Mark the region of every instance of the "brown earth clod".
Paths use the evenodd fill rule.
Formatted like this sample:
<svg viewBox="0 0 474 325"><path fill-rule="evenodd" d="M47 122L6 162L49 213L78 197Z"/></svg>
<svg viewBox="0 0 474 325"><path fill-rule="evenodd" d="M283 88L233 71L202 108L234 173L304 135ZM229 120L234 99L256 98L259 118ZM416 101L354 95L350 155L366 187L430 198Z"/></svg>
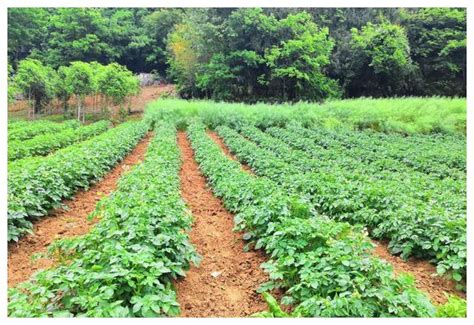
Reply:
<svg viewBox="0 0 474 325"><path fill-rule="evenodd" d="M97 203L102 197L107 196L116 189L117 183L122 174L144 159L148 144L152 137L151 132L141 140L133 150L106 175L87 190L78 191L72 199L62 202L69 208L65 209L60 208L51 211L48 215L34 222L34 226L33 233L22 238L16 243L9 243L8 248L8 288L15 286L19 283L28 280L35 273L40 270L54 266L55 261L48 258L43 258L32 260L33 255L46 252L48 247L54 240L87 234L98 220L87 220L87 216L94 210Z"/></svg>

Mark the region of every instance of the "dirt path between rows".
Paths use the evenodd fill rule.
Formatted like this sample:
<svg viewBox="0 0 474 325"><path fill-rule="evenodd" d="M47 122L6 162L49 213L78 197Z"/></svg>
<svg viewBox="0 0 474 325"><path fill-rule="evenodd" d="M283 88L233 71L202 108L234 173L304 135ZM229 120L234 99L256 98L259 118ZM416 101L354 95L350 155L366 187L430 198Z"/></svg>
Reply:
<svg viewBox="0 0 474 325"><path fill-rule="evenodd" d="M373 252L373 254L385 260L392 265L395 274L399 274L403 272L411 273L415 278L416 286L419 289L427 293L434 304L444 304L447 300L445 293L456 295L465 299L466 297L466 293L455 289L456 283L453 281L436 275L436 267L428 261L412 258L406 261L397 256L392 255L389 251L387 242L372 240L377 245ZM222 139L214 132L208 130L208 134L213 141L219 145L225 154L230 158L237 161L239 161L230 151ZM243 169L253 174L253 172L249 166L241 163Z"/></svg>
<svg viewBox="0 0 474 325"><path fill-rule="evenodd" d="M214 196L199 168L194 158L194 152L184 132L178 132L178 143L181 150L183 163L180 173L182 197L192 212L194 220L193 227L190 233L190 240L202 257L201 263L198 267L192 266L184 278L178 280L175 284L182 317L243 317L267 309L266 304L256 290L263 282L268 281L268 277L259 266L267 260L261 251L244 252L244 242L241 234L232 231L234 226L232 214L225 209L221 201Z"/></svg>
<svg viewBox="0 0 474 325"><path fill-rule="evenodd" d="M16 243L12 243L8 245L8 287L12 287L21 282L28 280L33 274L42 269L48 268L54 265L54 260L43 258L34 261L31 259L34 254L46 252L48 247L54 240L64 238L82 235L88 233L97 220L88 221L87 217L95 208L97 202L103 197L108 195L116 189L117 183L122 174L128 170L134 165L139 163L144 159L147 148L152 135L150 132L138 143L136 147L101 180L97 183L93 185L86 191L79 191L71 200L67 200L63 202L69 209L57 209L38 221L34 225L33 234L29 234Z"/></svg>

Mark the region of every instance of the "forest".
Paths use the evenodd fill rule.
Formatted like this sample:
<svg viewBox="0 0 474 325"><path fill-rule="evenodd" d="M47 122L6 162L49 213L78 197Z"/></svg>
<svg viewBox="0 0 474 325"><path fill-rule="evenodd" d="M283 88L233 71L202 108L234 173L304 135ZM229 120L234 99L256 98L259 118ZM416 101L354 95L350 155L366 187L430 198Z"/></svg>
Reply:
<svg viewBox="0 0 474 325"><path fill-rule="evenodd" d="M176 84L178 94L184 98L201 98L252 103L259 102L289 102L304 101L319 102L334 98L424 96L441 96L462 97L466 96L466 10L454 8L221 8L186 9L182 8L9 8L8 13L8 44L9 74L12 80L25 58L53 70L80 61L105 65L116 63L135 73L150 72L163 82Z"/></svg>

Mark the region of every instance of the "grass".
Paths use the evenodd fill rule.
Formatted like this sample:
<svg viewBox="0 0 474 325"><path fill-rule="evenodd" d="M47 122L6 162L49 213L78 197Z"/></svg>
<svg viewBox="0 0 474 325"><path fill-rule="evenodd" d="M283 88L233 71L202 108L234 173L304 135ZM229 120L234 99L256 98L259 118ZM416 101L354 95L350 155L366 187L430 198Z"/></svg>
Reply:
<svg viewBox="0 0 474 325"><path fill-rule="evenodd" d="M329 101L323 104L305 103L272 105L268 104L261 104L249 105L237 103L225 103L202 100L163 99L150 103L148 107L157 107L162 108L154 113L170 119L176 119L184 121L189 117L198 116L211 127L219 124L225 117L226 121L230 119L236 124L250 122L264 128L270 126L283 126L291 120L296 120L306 125L322 125L329 128L370 129L377 131L390 133L395 132L409 135L419 133L425 134L436 133L466 135L466 100L462 98L452 98L434 97L424 98L408 97L404 98L374 99L366 98Z"/></svg>

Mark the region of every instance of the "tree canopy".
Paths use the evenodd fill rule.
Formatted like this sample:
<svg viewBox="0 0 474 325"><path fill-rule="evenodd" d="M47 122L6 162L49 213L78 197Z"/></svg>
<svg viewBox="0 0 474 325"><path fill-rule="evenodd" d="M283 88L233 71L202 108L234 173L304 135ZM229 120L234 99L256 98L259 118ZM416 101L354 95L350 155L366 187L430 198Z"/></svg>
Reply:
<svg viewBox="0 0 474 325"><path fill-rule="evenodd" d="M156 72L163 79L176 84L181 97L209 98L232 101L289 101L304 100L317 101L332 97L388 96L466 96L466 10L455 8L260 8L168 8L8 8L8 53L13 75L18 73L20 61L27 58L38 60L43 65L56 69L76 61L95 62L104 65L115 63L125 66L133 72Z"/></svg>

